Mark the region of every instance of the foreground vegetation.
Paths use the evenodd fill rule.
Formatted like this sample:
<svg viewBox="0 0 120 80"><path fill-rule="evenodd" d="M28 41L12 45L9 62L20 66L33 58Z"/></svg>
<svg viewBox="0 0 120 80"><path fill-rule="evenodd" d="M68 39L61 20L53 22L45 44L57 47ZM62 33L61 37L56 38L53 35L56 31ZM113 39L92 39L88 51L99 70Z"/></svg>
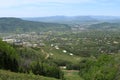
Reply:
<svg viewBox="0 0 120 80"><path fill-rule="evenodd" d="M85 59L84 60L80 62L80 73L79 71L80 76L84 78L86 80L119 80L120 73L119 75L120 69L120 62L119 64L120 58L120 54L112 55L102 54L97 57L98 58L93 57Z"/></svg>
<svg viewBox="0 0 120 80"><path fill-rule="evenodd" d="M59 79L63 79L63 74L59 67L51 62L52 63L45 62L44 59L42 59L38 57L38 58L34 56L37 53L33 52L33 59L32 61L32 56L31 57L27 50L23 52L25 53L23 54L22 49L20 52L15 49L11 46L7 44L7 43L0 40L0 63L1 63L0 65L0 69L10 70L11 71L24 73L28 73L32 72L33 74L46 76L50 77L54 77Z"/></svg>
<svg viewBox="0 0 120 80"><path fill-rule="evenodd" d="M31 74L33 73L29 74L17 73L16 73L8 71L2 70L0 70L0 80L58 80L58 79L47 77L45 77L37 75Z"/></svg>

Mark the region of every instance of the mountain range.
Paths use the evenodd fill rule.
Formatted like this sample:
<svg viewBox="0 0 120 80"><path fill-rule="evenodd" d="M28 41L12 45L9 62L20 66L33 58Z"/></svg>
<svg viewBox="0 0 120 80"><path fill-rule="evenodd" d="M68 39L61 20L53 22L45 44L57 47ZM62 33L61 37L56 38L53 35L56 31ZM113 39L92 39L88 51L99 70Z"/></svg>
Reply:
<svg viewBox="0 0 120 80"><path fill-rule="evenodd" d="M52 22L56 23L60 23L75 24L79 24L83 23L81 24L86 23L84 24L88 23L101 22L120 22L120 17L112 16L51 16L47 17L35 17L31 18L33 17L23 18L21 19L32 21L47 22L49 22L54 23Z"/></svg>

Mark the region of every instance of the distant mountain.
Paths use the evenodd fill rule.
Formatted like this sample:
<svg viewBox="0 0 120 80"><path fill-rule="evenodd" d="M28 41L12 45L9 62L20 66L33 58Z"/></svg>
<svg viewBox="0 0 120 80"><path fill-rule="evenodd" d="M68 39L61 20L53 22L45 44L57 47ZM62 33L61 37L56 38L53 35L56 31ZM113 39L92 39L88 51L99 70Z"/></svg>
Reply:
<svg viewBox="0 0 120 80"><path fill-rule="evenodd" d="M86 23L84 24L88 23L101 22L120 22L120 17L108 16L52 16L48 17L37 17L33 18L35 17L31 18L22 18L25 20L35 21L46 22L51 22L54 23L52 22L59 23L73 24L82 24Z"/></svg>
<svg viewBox="0 0 120 80"><path fill-rule="evenodd" d="M120 22L120 16L91 16L94 18L98 20L98 21L105 22L116 23Z"/></svg>
<svg viewBox="0 0 120 80"><path fill-rule="evenodd" d="M49 17L43 17L29 18L22 18L25 20L35 21L46 22L51 22L54 23L52 22L59 23L72 24L78 24L88 22L96 22L97 20L89 16L51 16Z"/></svg>
<svg viewBox="0 0 120 80"><path fill-rule="evenodd" d="M55 23L48 23L42 22L28 21L17 18L0 18L0 32L26 32L35 31L39 32L40 31L63 31L70 30L70 27L68 25Z"/></svg>

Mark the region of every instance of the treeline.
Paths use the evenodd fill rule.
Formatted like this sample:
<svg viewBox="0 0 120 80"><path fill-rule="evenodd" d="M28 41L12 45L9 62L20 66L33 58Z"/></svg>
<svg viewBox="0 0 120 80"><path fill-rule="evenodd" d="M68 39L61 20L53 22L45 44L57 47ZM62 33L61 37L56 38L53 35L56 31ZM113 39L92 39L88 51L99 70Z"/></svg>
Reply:
<svg viewBox="0 0 120 80"><path fill-rule="evenodd" d="M32 51L29 51L30 49L29 50L25 49L26 50L22 49L24 50L19 49L19 51L17 48L15 49L11 46L7 44L7 43L0 40L0 69L10 70L15 72L28 73L28 74L31 73L38 75L41 75L50 77L54 77L60 79L64 79L64 75L63 73L58 66L57 66L51 62L52 63L48 63L46 60L45 62L41 56L41 58L39 57L34 57L37 56L41 55L39 54L38 54L31 50ZM35 59L36 58L38 59Z"/></svg>

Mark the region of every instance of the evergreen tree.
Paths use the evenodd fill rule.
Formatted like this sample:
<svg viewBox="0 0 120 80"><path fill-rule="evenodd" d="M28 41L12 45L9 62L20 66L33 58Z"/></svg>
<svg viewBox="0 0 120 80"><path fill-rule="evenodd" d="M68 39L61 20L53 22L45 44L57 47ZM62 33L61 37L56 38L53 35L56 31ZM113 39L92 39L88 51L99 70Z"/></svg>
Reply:
<svg viewBox="0 0 120 80"><path fill-rule="evenodd" d="M9 45L7 43L3 42L0 40L0 61L1 65L0 63L0 68L9 70L17 72L15 71L18 71L19 67L18 62L19 57L14 48L13 48Z"/></svg>

